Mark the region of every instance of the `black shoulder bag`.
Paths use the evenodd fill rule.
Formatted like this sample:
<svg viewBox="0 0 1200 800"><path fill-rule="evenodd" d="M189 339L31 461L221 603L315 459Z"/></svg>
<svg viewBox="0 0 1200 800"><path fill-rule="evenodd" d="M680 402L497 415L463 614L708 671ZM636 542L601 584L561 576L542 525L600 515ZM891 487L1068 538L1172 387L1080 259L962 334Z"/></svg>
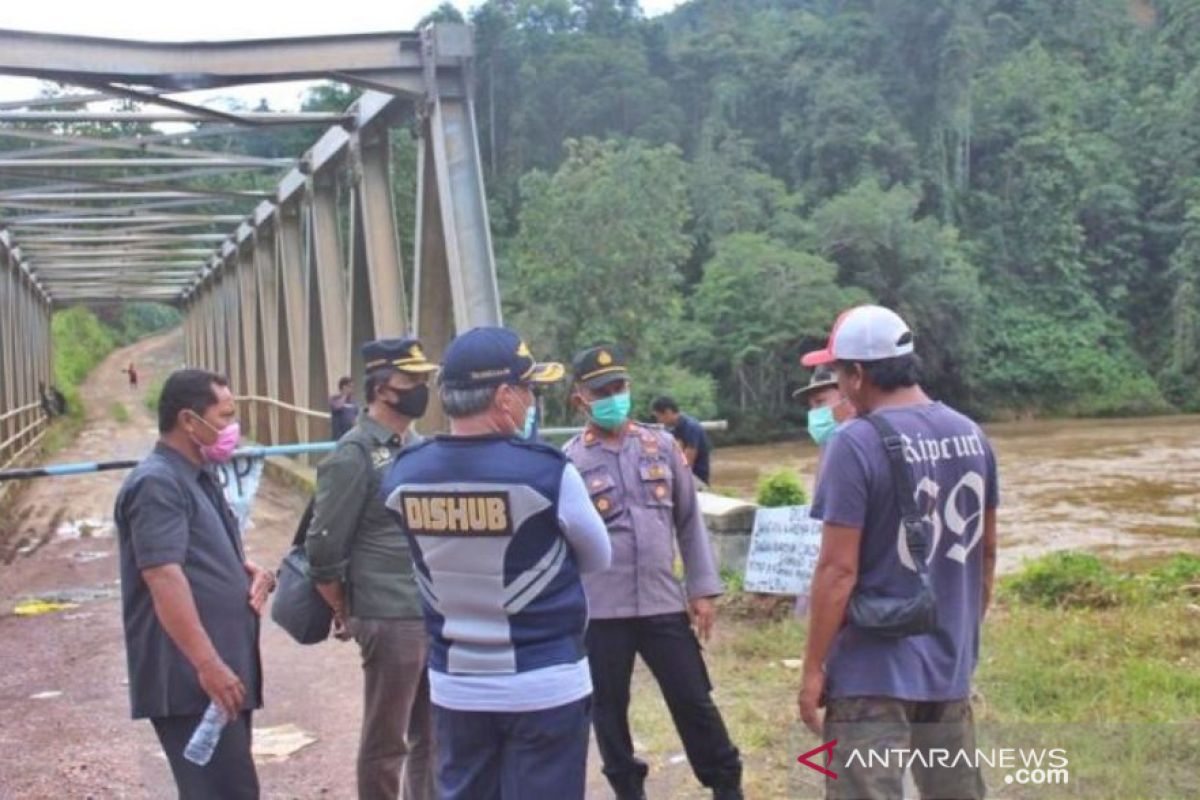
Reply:
<svg viewBox="0 0 1200 800"><path fill-rule="evenodd" d="M883 637L900 638L931 633L936 627L936 601L926 561L930 537L930 523L918 513L911 475L903 454L903 441L892 425L879 414L870 414L863 418L877 430L885 448L900 509L903 530L910 554L917 568L915 583L912 593L905 596L886 595L855 590L848 604L848 617L851 623L863 631Z"/></svg>
<svg viewBox="0 0 1200 800"><path fill-rule="evenodd" d="M313 515L313 501L310 500L298 526L291 548L285 556L277 573L278 578L276 595L272 607L272 619L289 633L299 644L316 644L328 638L332 624L332 611L317 590L308 573L308 560L305 548L307 531Z"/></svg>

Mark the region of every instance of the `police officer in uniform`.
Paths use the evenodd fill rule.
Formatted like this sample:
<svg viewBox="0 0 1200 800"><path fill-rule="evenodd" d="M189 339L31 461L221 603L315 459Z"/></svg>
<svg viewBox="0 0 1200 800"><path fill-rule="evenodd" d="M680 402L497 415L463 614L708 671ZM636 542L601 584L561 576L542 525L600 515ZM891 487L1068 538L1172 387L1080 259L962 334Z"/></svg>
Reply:
<svg viewBox="0 0 1200 800"><path fill-rule="evenodd" d="M575 356L572 404L588 418L585 431L567 444L564 451L582 475L595 508L604 519L614 548L611 568L584 577L592 618L586 638L595 690L594 726L606 776L620 800L642 798L647 765L635 757L627 716L634 656L640 654L658 682L696 777L720 800L741 798L741 759L710 696L711 688L698 639L708 639L715 617L714 597L722 591L707 532L700 513L693 474L671 432L630 421L630 382L624 357L617 347L598 345ZM685 587L673 575L677 544L686 572Z"/></svg>
<svg viewBox="0 0 1200 800"><path fill-rule="evenodd" d="M480 798L580 800L584 797L592 688L584 640L588 609L580 574L608 567L611 551L604 524L591 504L583 480L559 450L529 440L535 414L535 387L562 379L562 364L538 364L517 334L505 328L475 328L454 340L444 354L438 392L452 431L406 450L389 470L381 489L411 542L430 640L429 675L438 753L438 787L442 800L476 800Z"/></svg>
<svg viewBox="0 0 1200 800"><path fill-rule="evenodd" d="M399 797L402 779L404 800L434 799L434 764L428 685L425 670L426 641L408 541L378 494L381 475L404 446L420 439L410 425L425 413L429 394L428 379L438 366L427 359L415 338L390 338L364 344L366 410L318 468L316 496L306 544L312 576L319 591L333 609L338 638L354 637L360 646L364 676L364 714L357 765L358 797L385 800Z"/></svg>

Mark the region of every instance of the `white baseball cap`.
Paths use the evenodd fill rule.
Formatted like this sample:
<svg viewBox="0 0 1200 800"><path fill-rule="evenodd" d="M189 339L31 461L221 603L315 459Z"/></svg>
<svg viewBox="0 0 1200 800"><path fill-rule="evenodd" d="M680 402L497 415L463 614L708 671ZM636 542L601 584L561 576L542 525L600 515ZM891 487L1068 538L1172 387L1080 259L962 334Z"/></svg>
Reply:
<svg viewBox="0 0 1200 800"><path fill-rule="evenodd" d="M912 332L900 316L888 308L874 305L863 305L844 311L836 321L825 349L808 353L801 359L803 366L812 367L840 361L877 361L911 354L914 349Z"/></svg>

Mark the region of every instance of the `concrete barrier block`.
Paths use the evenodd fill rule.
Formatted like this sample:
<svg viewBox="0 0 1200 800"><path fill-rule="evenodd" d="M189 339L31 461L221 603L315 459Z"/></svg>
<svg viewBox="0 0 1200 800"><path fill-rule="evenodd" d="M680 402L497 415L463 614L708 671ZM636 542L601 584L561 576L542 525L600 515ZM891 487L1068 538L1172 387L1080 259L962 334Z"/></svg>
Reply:
<svg viewBox="0 0 1200 800"><path fill-rule="evenodd" d="M719 568L740 571L744 571L757 505L740 499L703 492L699 494L700 508L711 537Z"/></svg>

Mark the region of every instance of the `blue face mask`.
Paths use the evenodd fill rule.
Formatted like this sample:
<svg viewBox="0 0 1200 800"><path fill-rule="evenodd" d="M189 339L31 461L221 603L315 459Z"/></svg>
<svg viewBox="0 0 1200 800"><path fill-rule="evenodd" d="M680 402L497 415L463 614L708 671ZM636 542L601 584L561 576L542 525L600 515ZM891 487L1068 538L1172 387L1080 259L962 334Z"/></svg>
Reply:
<svg viewBox="0 0 1200 800"><path fill-rule="evenodd" d="M827 406L808 410L807 421L807 427L809 435L819 446L823 446L831 437L838 427L838 423L835 419L832 406Z"/></svg>
<svg viewBox="0 0 1200 800"><path fill-rule="evenodd" d="M536 405L531 405L527 410L523 430L521 435L523 439L529 439L533 436L537 418L537 412Z"/></svg>
<svg viewBox="0 0 1200 800"><path fill-rule="evenodd" d="M591 403L589 411L589 417L596 425L607 430L614 430L622 425L628 418L631 407L631 396L627 391L614 395L598 399Z"/></svg>

